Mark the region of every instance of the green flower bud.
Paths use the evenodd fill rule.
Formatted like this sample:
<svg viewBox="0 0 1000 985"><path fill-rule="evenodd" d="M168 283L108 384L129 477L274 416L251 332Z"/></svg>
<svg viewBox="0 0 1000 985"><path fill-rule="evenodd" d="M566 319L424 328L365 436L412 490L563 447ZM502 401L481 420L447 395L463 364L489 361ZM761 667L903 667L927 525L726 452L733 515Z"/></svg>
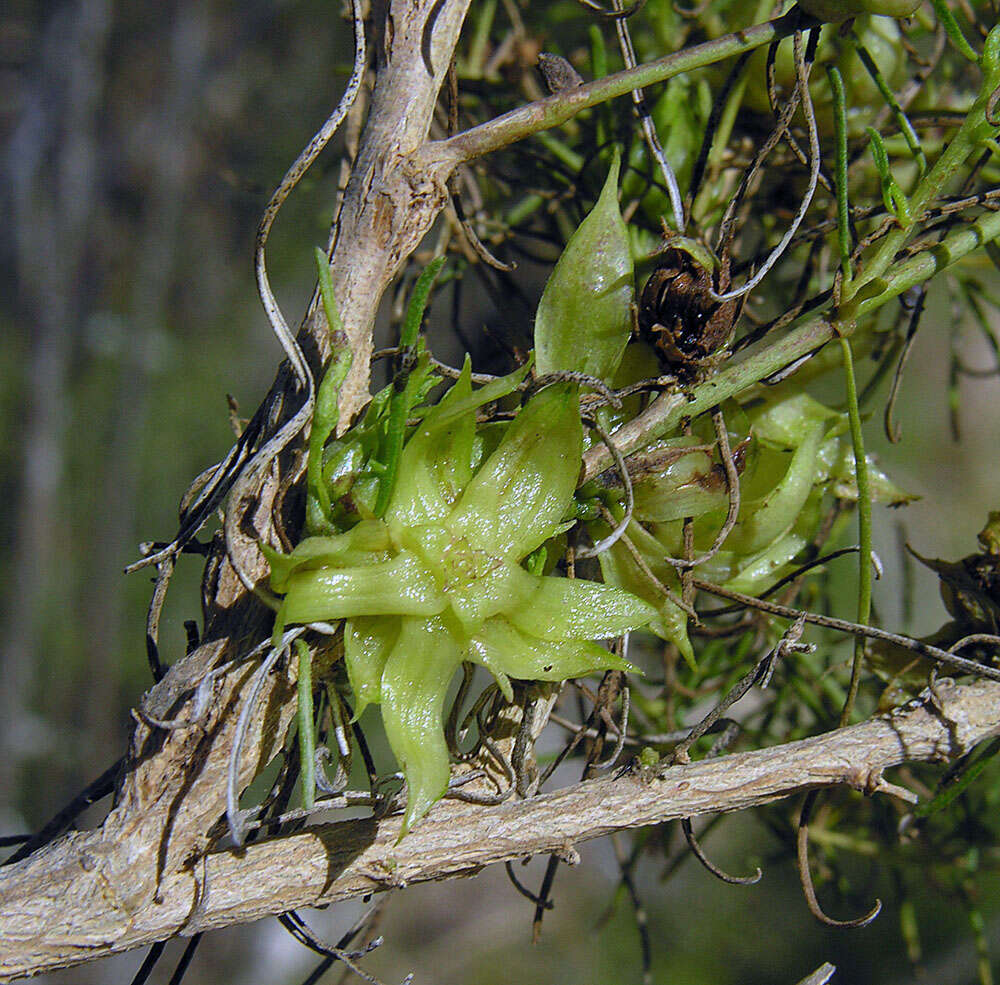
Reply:
<svg viewBox="0 0 1000 985"><path fill-rule="evenodd" d="M619 159L617 154L596 206L574 233L550 276L537 309L534 333L537 369L540 375L561 371L577 371L611 382L631 334L630 306L634 299L634 269L627 231L618 206Z"/></svg>
<svg viewBox="0 0 1000 985"><path fill-rule="evenodd" d="M638 628L657 615L647 603L613 586L530 573L521 562L564 527L561 519L570 511L583 448L576 385L555 385L536 395L504 430L498 445L475 472L482 446L475 433L475 409L512 391L526 370L472 392L468 363L457 383L426 416L402 451L396 484L384 518L363 521L345 534L308 538L287 556L267 548L274 590L286 593L275 627L278 636L285 624L345 619L345 659L359 714L369 704L380 704L387 737L407 780L408 796L403 833L445 792L449 769L441 717L448 685L463 660L481 664L492 673L507 696L512 696L511 677L555 681L606 668L630 669L622 660L593 642Z"/></svg>

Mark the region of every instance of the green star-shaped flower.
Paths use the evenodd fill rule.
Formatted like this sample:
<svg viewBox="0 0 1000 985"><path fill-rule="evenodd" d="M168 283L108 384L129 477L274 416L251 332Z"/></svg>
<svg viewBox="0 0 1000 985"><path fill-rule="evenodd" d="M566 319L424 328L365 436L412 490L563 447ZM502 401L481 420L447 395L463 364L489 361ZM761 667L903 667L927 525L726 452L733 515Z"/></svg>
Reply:
<svg viewBox="0 0 1000 985"><path fill-rule="evenodd" d="M576 385L552 385L530 400L506 429L497 447L476 471L483 440L475 431L475 409L511 391L522 373L472 391L468 362L459 380L425 418L403 449L397 484L383 519L363 520L345 534L306 538L288 556L268 550L274 591L285 593L277 625L345 619L345 661L360 713L367 704L379 702L389 743L407 779L408 795L404 832L445 793L450 772L441 718L447 687L463 660L478 663L491 671L509 701L513 696L509 678L556 681L627 664L594 642L642 626L657 614L651 606L620 589L598 583L532 574L521 565L522 560L563 529L579 472L583 440Z"/></svg>

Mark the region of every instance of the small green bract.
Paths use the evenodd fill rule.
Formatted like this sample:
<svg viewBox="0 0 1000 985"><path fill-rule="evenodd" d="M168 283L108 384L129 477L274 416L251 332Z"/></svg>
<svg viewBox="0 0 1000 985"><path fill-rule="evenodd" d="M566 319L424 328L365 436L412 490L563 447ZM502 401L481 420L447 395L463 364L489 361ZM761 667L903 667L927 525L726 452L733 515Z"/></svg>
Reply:
<svg viewBox="0 0 1000 985"><path fill-rule="evenodd" d="M463 660L480 664L492 673L508 700L513 697L510 679L558 681L606 668L628 668L623 660L593 642L639 628L655 616L653 607L617 587L530 573L521 562L547 540L565 530L580 466L583 439L576 385L552 385L530 400L506 429L495 451L485 457L475 430L475 409L514 390L523 372L472 391L468 360L459 380L422 421L403 449L396 486L383 518L363 520L343 534L305 538L288 556L266 548L273 589L285 595L277 620L276 639L286 624L344 619L345 660L359 715L367 704L380 704L388 741L407 779L408 797L403 833L445 793L449 776L448 753L442 725L442 709L448 686Z"/></svg>

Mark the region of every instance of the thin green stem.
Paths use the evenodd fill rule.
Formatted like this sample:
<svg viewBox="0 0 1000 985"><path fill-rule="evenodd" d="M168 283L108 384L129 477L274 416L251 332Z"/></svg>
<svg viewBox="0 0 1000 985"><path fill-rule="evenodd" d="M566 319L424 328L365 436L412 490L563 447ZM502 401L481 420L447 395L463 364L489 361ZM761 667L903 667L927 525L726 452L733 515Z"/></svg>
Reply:
<svg viewBox="0 0 1000 985"><path fill-rule="evenodd" d="M691 211L700 223L706 221L711 211L720 208L717 172L722 164L738 114L742 106L749 80L745 65L741 75L735 83L728 97L713 138L706 165L709 180L703 182Z"/></svg>
<svg viewBox="0 0 1000 985"><path fill-rule="evenodd" d="M794 13L789 15L676 52L657 60L594 81L576 88L565 90L521 107L455 136L427 144L423 153L427 164L438 163L453 166L501 149L538 132L559 126L584 110L614 98L628 95L634 90L661 83L677 76L763 46L793 32L800 19Z"/></svg>
<svg viewBox="0 0 1000 985"><path fill-rule="evenodd" d="M781 340L720 371L688 392L672 391L663 394L638 416L618 429L612 437L622 454L631 454L661 436L673 432L685 417L692 418L737 395L796 361L822 348L838 334L827 319L813 318L789 331ZM879 283L879 289L857 304L856 317L861 317L876 311L909 288L928 280L975 250L1000 237L1000 212L992 212L982 216L968 227L953 233L932 249L898 265L891 277ZM581 483L590 480L612 465L611 453L602 445L596 445L585 453ZM840 333L850 335L851 325L840 324Z"/></svg>
<svg viewBox="0 0 1000 985"><path fill-rule="evenodd" d="M965 37L945 0L931 0L936 15L940 24L957 50L967 59L973 62L978 61L979 57Z"/></svg>
<svg viewBox="0 0 1000 985"><path fill-rule="evenodd" d="M959 170L984 141L992 137L995 129L986 119L987 104L1000 79L1000 28L994 28L988 39L981 62L984 72L980 93L961 126L928 173L923 178L908 200L910 214L918 222L932 201L940 195ZM847 305L865 287L883 276L895 262L898 253L912 232L912 226L894 229L881 239L874 254L863 266L862 271L845 292L842 316L844 320L855 318L859 313Z"/></svg>
<svg viewBox="0 0 1000 985"><path fill-rule="evenodd" d="M728 366L687 392L676 390L665 393L641 414L618 429L612 436L622 454L630 454L656 438L675 430L684 418L692 418L741 393L761 380L771 376L797 360L817 350L837 336L829 321L815 318L789 331L784 338L739 362ZM595 445L585 453L581 483L593 478L612 465L611 453L602 445Z"/></svg>
<svg viewBox="0 0 1000 985"><path fill-rule="evenodd" d="M297 694L298 699L297 706L299 747L303 806L306 810L312 810L315 802L315 740L311 666L312 658L309 648L303 640L297 638L295 645L298 661Z"/></svg>
<svg viewBox="0 0 1000 985"><path fill-rule="evenodd" d="M850 339L842 335L840 339L844 365L848 415L853 446L858 497L859 548L859 566L857 624L864 626L869 625L871 610L872 575L872 515L870 485L858 402L856 380ZM850 685L840 721L841 728L849 723L858 690L864 659L864 640L856 636Z"/></svg>
<svg viewBox="0 0 1000 985"><path fill-rule="evenodd" d="M837 204L838 242L844 285L849 283L851 275L850 261L851 241L849 218L848 185L848 151L845 91L841 73L836 66L831 65L828 69L828 75L831 86L836 139L835 182Z"/></svg>
<svg viewBox="0 0 1000 985"><path fill-rule="evenodd" d="M388 506L395 487L397 469L405 437L406 424L416 399L416 389L411 383L405 361L413 357L420 326L433 284L445 261L445 257L441 256L434 259L422 272L413 289L400 337L400 350L403 356L404 367L394 381L394 391L391 401L387 428L384 464L385 468L380 483L374 511L376 516L382 516Z"/></svg>
<svg viewBox="0 0 1000 985"><path fill-rule="evenodd" d="M941 243L909 259L895 265L890 276L871 286L879 288L861 299L856 299L855 317L860 318L880 308L889 301L914 286L928 280L970 253L1000 237L1000 212L989 212L968 226L950 234Z"/></svg>
<svg viewBox="0 0 1000 985"><path fill-rule="evenodd" d="M408 306L406 316L400 337L400 347L405 349L415 345L423 317L432 287L447 257L439 256L430 262L420 275L415 285Z"/></svg>
<svg viewBox="0 0 1000 985"><path fill-rule="evenodd" d="M855 33L853 38L856 51L892 113L911 153L917 162L920 177L924 175L928 167L927 159L918 136L908 118L867 49ZM831 67L831 71L840 72L835 67Z"/></svg>

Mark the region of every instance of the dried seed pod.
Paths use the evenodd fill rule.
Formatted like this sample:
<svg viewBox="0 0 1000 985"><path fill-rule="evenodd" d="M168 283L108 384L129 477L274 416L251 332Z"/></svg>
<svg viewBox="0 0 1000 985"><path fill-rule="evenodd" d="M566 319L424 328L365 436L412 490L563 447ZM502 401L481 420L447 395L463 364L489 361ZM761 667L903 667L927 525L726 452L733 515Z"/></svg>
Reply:
<svg viewBox="0 0 1000 985"><path fill-rule="evenodd" d="M566 90L579 87L584 84L584 79L566 58L556 54L541 52L538 56L538 67L550 92L554 94Z"/></svg>
<svg viewBox="0 0 1000 985"><path fill-rule="evenodd" d="M710 272L684 249L672 247L663 252L661 265L651 274L641 294L638 317L640 334L653 346L665 367L684 381L690 381L714 361L714 356L729 342L737 310L737 300L718 303L711 296L712 280Z"/></svg>

